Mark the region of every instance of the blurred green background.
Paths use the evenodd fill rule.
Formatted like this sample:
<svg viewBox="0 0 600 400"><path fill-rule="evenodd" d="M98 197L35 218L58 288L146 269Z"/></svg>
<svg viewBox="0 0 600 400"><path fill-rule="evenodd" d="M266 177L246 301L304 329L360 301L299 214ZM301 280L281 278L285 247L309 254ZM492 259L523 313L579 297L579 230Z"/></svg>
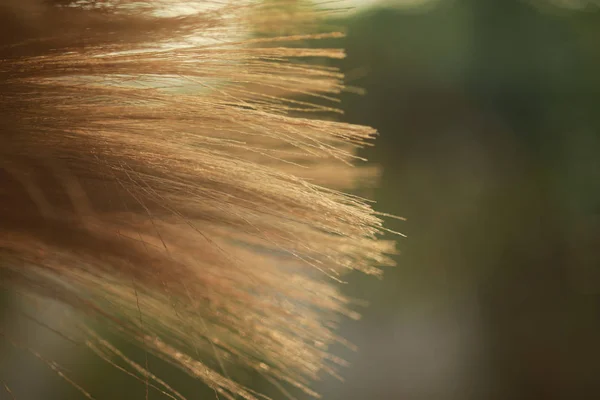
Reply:
<svg viewBox="0 0 600 400"><path fill-rule="evenodd" d="M349 56L338 64L348 75L348 84L366 89L367 95L343 94L346 121L374 126L380 133L376 146L363 152L373 163L383 166L382 182L370 196L377 200L377 210L406 217L407 222L388 220L388 227L408 235L399 241L398 267L387 270L383 282L354 273L343 288L346 295L370 301L361 321L344 321L340 333L360 348L359 352L332 349L352 364L341 371L345 383L325 376L315 387L328 400L505 400L600 399L600 10L594 1L458 0L384 2L331 21L347 30L348 37L331 45L346 47ZM19 364L3 362L13 350L0 344L1 376L12 376L17 400L84 398L36 361ZM97 384L85 383L98 399L143 398L145 386L113 372L109 365L74 359L66 363L77 374L94 367ZM192 398L214 399L216 395L192 380L173 374L171 382ZM269 387L259 388L275 399L284 399L282 393ZM62 343L57 351L66 355L70 345ZM60 340L50 337L46 346L51 349ZM10 398L0 390L0 400ZM5 311L0 319L11 320ZM153 392L149 398L162 398Z"/></svg>

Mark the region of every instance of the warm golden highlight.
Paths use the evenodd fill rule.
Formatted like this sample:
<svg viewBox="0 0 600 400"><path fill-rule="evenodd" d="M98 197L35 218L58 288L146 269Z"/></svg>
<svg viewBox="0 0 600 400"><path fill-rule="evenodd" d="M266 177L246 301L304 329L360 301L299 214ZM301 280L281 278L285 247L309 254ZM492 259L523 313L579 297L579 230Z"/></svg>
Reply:
<svg viewBox="0 0 600 400"><path fill-rule="evenodd" d="M205 383L227 398L256 399L256 394L230 380L219 368L210 368L208 361L225 359L312 394L310 383L322 369L334 374L337 360L326 353L329 344L340 340L333 332L338 315L355 315L335 285L345 271L354 269L377 275L378 267L391 264L392 243L375 238L383 230L379 216L364 200L338 191L372 175L373 170L353 167L355 150L375 134L371 128L330 121L325 115L334 111L335 97L343 88L342 75L335 69L306 61L311 58L342 58L342 50L308 48L306 41L340 34L308 34L274 38L263 31L270 26L276 34L298 14L299 27L321 15L288 0L279 15L271 2L262 14L258 8L265 6L253 1L237 1L232 5L207 1L39 0L4 2L0 10L0 287L20 295L55 298L79 312L87 346L104 359L124 359L130 371L170 397L181 398L176 389L121 354L119 350L82 324L94 319Z"/></svg>

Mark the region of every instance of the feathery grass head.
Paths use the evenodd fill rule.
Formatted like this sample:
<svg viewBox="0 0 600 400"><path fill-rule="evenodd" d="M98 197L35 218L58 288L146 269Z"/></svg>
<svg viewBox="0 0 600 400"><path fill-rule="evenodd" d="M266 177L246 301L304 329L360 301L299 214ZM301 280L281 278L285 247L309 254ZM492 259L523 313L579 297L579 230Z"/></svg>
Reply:
<svg viewBox="0 0 600 400"><path fill-rule="evenodd" d="M365 200L342 192L374 172L372 168L355 168L356 150L375 135L371 128L336 122L328 117L336 107L323 105L343 89L342 75L334 68L308 62L312 58L340 58L343 51L296 45L339 33L274 37L263 30L267 26L281 28L271 1L266 15L256 11L265 5L255 2L95 0L7 1L0 8L0 287L21 296L56 299L77 312L86 345L104 359L122 358L130 371L170 397L181 398L175 388L131 360L86 325L93 320L202 381L226 398L257 399L256 393L233 382L224 371L223 360L258 372L274 382L283 382L313 394L309 384L323 370L335 374L336 359L327 353L328 345L342 340L333 333L339 315L357 316L335 286L346 271L356 270L378 275L380 266L389 265L393 244L376 238L383 230L379 216ZM294 7L286 7L281 19L293 22ZM310 8L300 7L298 21L307 21ZM0 334L5 340L14 341L5 331ZM221 368L210 367L216 358Z"/></svg>

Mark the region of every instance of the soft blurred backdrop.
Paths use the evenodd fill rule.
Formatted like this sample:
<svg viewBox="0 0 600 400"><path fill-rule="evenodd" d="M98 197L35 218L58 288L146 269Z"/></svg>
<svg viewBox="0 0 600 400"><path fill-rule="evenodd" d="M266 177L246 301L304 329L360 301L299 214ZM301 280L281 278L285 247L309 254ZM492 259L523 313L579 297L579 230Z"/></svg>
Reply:
<svg viewBox="0 0 600 400"><path fill-rule="evenodd" d="M338 64L348 75L348 84L366 89L366 95L343 94L346 121L374 126L381 132L376 146L363 151L373 164L382 165L382 181L370 194L378 210L408 218L406 222L389 220L388 227L408 235L399 241L398 267L386 271L383 281L352 274L343 289L348 296L369 301L360 321L344 321L340 333L358 346L359 350L331 349L352 364L341 371L344 383L326 376L315 387L327 400L505 400L600 399L600 2L592 0L435 0L345 1L358 9L338 15L331 23L346 30L349 36L330 45L345 47L349 56ZM86 386L98 399L144 398L144 385L114 371L109 365L83 358L61 339L46 335L43 344L48 356L64 360L70 373L86 377ZM34 359L17 363L8 345L0 344L0 375L10 380L19 400L83 398L81 394L48 371L48 367ZM173 373L171 382L192 398L216 398L198 383ZM44 329L33 324L23 331L40 338ZM275 399L286 398L275 388L263 388ZM3 307L0 320L10 321L8 307ZM53 319L52 304L43 317ZM11 399L2 390L0 399Z"/></svg>

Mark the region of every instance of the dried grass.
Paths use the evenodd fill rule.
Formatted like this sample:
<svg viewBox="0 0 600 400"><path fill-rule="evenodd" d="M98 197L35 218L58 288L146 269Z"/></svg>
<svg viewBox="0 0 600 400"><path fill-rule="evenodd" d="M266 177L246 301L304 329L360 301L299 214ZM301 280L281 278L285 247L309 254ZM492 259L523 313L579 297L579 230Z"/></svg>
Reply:
<svg viewBox="0 0 600 400"><path fill-rule="evenodd" d="M258 395L227 378L222 358L265 375L271 380L295 386L314 396L309 384L323 370L333 373L340 362L326 352L329 344L342 341L333 332L339 315L357 316L334 283L351 269L379 275L379 267L392 264L393 243L376 239L383 230L380 219L365 200L337 191L374 176L375 169L354 167L356 150L374 136L373 129L314 117L337 110L321 105L343 90L342 76L336 69L298 61L308 57L343 58L343 51L299 46L303 42L341 34L308 34L274 38L264 34L268 26L277 34L292 32L321 16L304 7L297 9L299 25L291 28L295 7L286 7L279 17L271 1L267 13L260 13L261 4L245 1L205 8L206 2L109 0L69 1L6 1L0 8L0 247L0 285L7 290L59 300L89 319L96 320L215 389L226 398L256 399ZM102 358L126 360L127 371L174 398L182 398L176 391L86 327L86 345ZM217 359L222 369L209 368L209 359Z"/></svg>

